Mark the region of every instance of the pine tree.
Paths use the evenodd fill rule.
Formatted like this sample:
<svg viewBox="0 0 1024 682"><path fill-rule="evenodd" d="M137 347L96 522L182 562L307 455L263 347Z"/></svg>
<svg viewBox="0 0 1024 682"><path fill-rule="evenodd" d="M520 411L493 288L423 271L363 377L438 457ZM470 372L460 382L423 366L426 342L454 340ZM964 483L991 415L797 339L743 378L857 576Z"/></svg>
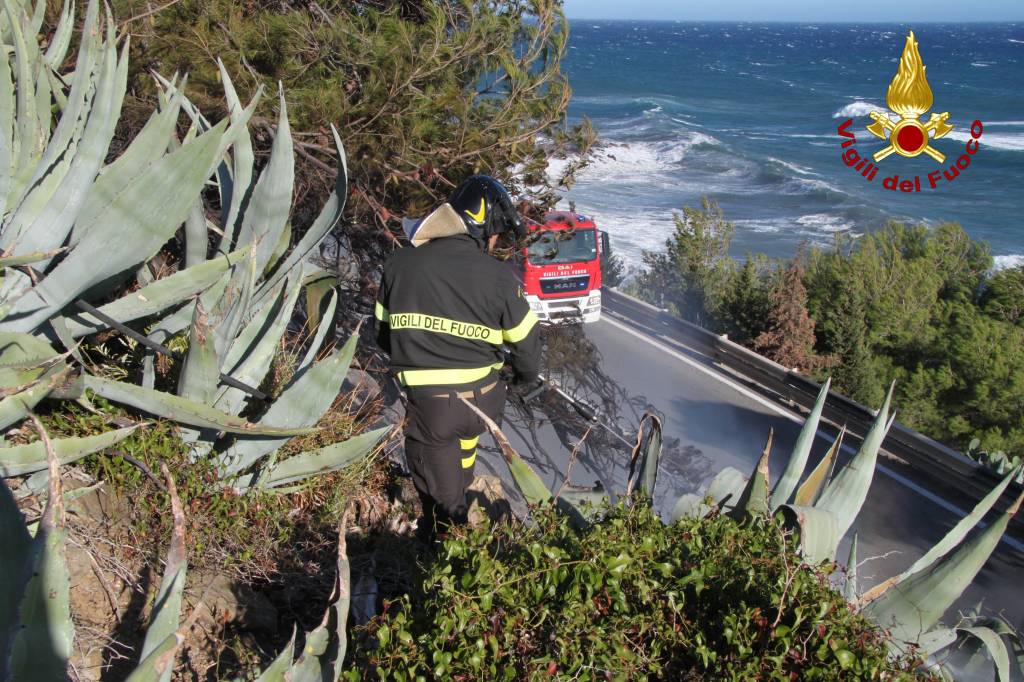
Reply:
<svg viewBox="0 0 1024 682"><path fill-rule="evenodd" d="M770 296L770 311L768 315L768 330L757 336L752 343L754 348L782 365L804 373L812 373L832 364L831 359L815 354L815 323L807 311L807 291L803 283L804 268L802 252L782 271L778 281Z"/></svg>

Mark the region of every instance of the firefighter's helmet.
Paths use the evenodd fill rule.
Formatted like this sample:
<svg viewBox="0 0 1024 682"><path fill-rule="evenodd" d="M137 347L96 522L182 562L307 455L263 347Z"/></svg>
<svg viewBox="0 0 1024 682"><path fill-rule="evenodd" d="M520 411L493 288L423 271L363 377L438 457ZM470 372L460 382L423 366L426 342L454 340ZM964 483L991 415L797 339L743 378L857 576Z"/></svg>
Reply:
<svg viewBox="0 0 1024 682"><path fill-rule="evenodd" d="M526 235L526 225L517 212L507 191L500 182L488 175L474 175L458 186L448 201L464 222L469 233L476 238L483 239L511 230L518 238Z"/></svg>

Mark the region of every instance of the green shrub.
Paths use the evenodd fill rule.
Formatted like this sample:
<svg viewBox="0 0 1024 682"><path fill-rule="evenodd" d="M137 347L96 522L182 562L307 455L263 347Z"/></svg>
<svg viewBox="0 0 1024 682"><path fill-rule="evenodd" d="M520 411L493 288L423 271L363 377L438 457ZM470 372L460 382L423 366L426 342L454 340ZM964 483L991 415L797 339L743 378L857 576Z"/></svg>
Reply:
<svg viewBox="0 0 1024 682"><path fill-rule="evenodd" d="M366 627L350 679L375 673L379 679L737 679L889 679L912 676L916 660L889 657L884 633L854 612L829 585L827 574L801 564L793 538L766 517L743 526L721 515L664 525L646 503L627 509L621 505L603 512L604 518L581 532L565 517L543 509L535 512L535 524L459 530L447 539L427 567L421 593L388 605L384 615Z"/></svg>

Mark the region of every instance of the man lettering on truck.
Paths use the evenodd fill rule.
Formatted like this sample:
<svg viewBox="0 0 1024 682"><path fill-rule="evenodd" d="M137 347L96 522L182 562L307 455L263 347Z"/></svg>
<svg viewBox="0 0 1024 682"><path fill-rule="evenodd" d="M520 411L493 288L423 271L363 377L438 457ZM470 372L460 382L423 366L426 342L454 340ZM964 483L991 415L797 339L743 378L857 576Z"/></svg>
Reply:
<svg viewBox="0 0 1024 682"><path fill-rule="evenodd" d="M449 200L421 221L402 221L413 248L398 250L386 261L375 308L379 346L390 355L391 368L408 397L405 450L413 481L424 502L425 523L466 522L468 507L466 488L472 483L478 440L485 430L484 423L461 399L467 399L500 424L506 397L506 385L497 372L504 364L503 347L508 349L516 384L528 386L537 384L541 348L537 319L524 298L522 287L511 269L489 255L501 233L525 234L525 227L503 186L490 176L477 175L460 184Z"/></svg>

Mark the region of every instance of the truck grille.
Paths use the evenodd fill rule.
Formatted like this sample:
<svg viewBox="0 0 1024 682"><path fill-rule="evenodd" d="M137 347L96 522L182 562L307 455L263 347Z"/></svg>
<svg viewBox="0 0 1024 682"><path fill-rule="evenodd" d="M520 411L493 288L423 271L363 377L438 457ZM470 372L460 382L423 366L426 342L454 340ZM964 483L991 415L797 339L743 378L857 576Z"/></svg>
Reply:
<svg viewBox="0 0 1024 682"><path fill-rule="evenodd" d="M540 286L541 292L545 294L572 294L587 290L589 285L590 276L580 276L540 279Z"/></svg>

